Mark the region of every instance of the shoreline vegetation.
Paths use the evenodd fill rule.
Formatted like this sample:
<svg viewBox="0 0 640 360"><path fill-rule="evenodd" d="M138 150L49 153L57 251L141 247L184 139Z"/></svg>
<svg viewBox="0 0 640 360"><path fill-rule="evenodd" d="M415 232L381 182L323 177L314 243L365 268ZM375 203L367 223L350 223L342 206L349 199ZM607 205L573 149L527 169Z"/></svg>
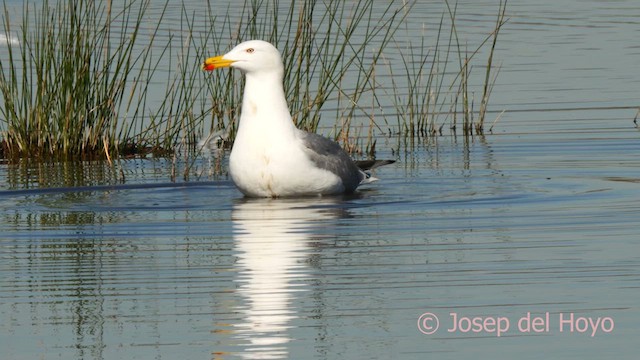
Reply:
<svg viewBox="0 0 640 360"><path fill-rule="evenodd" d="M178 149L198 152L198 141L210 134L223 134L227 147L233 140L242 97L242 74L229 71L206 75L200 69L201 61L215 52L221 53L245 39L261 39L274 43L284 55L286 74L284 84L293 118L299 128L316 132L323 116L334 118L332 136L351 152L370 156L374 154L376 138L381 135L414 138L441 136L448 125L453 136L483 134L490 96L498 71L493 58L499 33L505 22L506 0L498 2L495 27L477 46L471 48L459 35L456 25L457 5L446 2L437 28L416 37L417 42L401 48L393 37L405 28L413 3L379 5L373 0L358 0L351 2L306 0L283 6L276 0L245 0L240 17L218 9L210 1L198 15L181 6L180 29L169 31L163 27L169 3L152 9L158 20L150 26L146 21L151 9L151 0L126 0L124 4L83 0L44 1L38 6L24 2L20 21L12 20L12 10L4 3L0 25L5 39L0 60L0 159L11 161L27 158L40 160L101 159L111 160L132 156L175 157ZM470 84L475 69L484 70L481 84ZM479 96L471 89L481 88Z"/></svg>

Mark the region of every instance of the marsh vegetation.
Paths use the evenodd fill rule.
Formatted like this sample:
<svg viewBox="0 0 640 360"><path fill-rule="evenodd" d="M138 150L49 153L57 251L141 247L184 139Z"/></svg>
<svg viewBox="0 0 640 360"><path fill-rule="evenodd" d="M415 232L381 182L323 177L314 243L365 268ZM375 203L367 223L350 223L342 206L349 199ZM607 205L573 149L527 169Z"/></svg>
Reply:
<svg viewBox="0 0 640 360"><path fill-rule="evenodd" d="M241 73L223 71L208 75L201 72L199 63L213 52L222 53L243 40L258 38L275 43L283 54L286 69L285 88L294 120L298 126L310 131L317 131L321 123L332 128L332 136L351 151L374 152L376 135L415 137L439 136L447 128L454 133L467 136L483 132L491 91L497 72L493 55L499 32L505 22L506 0L496 8L495 28L474 46L460 37L456 29L456 5L447 3L438 27L413 38L415 42L406 47L398 46L394 39L411 15L412 4L391 2L382 6L371 0L321 2L309 0L284 5L275 0L245 1L239 16L230 9L220 11L210 1L198 15L182 7L179 29L165 30L163 21L169 2L153 8L156 19L150 26L146 20L151 8L151 0L128 0L123 3L63 0L52 3L45 0L39 5L25 3L20 21L12 21L12 11L5 2L1 25L7 41L0 62L0 122L2 157L9 159L28 158L57 159L84 158L113 158L150 153L161 156L174 154L177 147L196 150L198 140L211 133L222 132L229 145L233 138L241 102L242 86ZM484 70L483 83L470 85L471 72ZM482 89L477 95L472 88Z"/></svg>

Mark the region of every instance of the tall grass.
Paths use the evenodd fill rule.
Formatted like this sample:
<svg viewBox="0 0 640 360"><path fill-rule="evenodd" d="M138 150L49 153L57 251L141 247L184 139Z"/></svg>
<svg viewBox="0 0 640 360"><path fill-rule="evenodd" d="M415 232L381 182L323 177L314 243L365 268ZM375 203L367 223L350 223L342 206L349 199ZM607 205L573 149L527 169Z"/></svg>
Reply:
<svg viewBox="0 0 640 360"><path fill-rule="evenodd" d="M130 78L145 55L145 51L135 54L134 49L140 30L141 19L150 1L126 1L120 13L115 13L110 1L102 2L71 0L52 6L45 0L37 11L25 3L20 29L12 27L10 14L5 2L3 21L4 33L9 34L18 33L19 45L8 43L8 60L0 62L0 88L4 103L0 111L5 124L4 145L7 157L45 157L53 155L62 157L106 155L116 150L119 140L125 137L127 128L120 126L121 110L132 105L126 91ZM112 33L116 18L121 22L120 37Z"/></svg>
<svg viewBox="0 0 640 360"><path fill-rule="evenodd" d="M447 3L451 24L452 33L454 38L458 56L460 70L456 79L460 77L460 82L454 103L452 108L456 109L461 98L461 106L460 110L463 118L463 135L480 134L484 133L484 123L486 118L488 105L491 93L498 73L491 75L495 70L493 60L499 33L502 28L507 23L506 14L506 10L507 0L500 0L498 11L493 31L471 52L463 51L455 23L456 15L456 7L453 8ZM480 99L480 107L476 116L474 119L474 97L469 90L469 79L471 75L472 68L471 64L473 59L488 42L491 43L486 62L484 77ZM455 130L456 125L455 120L452 125Z"/></svg>
<svg viewBox="0 0 640 360"><path fill-rule="evenodd" d="M169 1L164 2L152 26L145 23L151 5L151 0L129 0L116 4L83 0L58 0L55 4L45 0L39 8L25 4L20 26L12 25L10 12L5 3L2 25L7 37L17 34L18 43L7 43L7 58L0 58L0 89L3 105L0 109L3 155L7 158L31 157L48 158L105 157L109 159L131 153L175 154L177 148L195 149L198 140L210 133L222 134L228 144L234 137L240 110L243 81L240 73L232 71L201 73L200 64L205 57L223 53L241 41L258 38L273 42L282 51L286 70L284 84L294 120L298 127L317 132L323 115L331 118L335 137L352 151L361 147L353 141L367 129L367 151L375 150L375 131L397 119L398 130L403 134L426 136L441 132L445 116L455 129L457 112L462 111L467 125L473 107L468 88L471 59L489 39L493 39L476 128L477 133L482 128L494 78L492 61L498 32L504 22L504 6L501 2L497 27L474 52L468 53L462 47L455 28L455 7L448 6L437 30L435 47L427 47L425 37L406 51L394 45L394 37L411 14L412 2L390 2L382 5L374 0L338 1L309 0L286 2L275 0L245 0L239 14L220 10L216 3L209 1L196 12L182 6L179 28L167 31L163 22ZM391 89L379 80L389 49L399 54L400 64L390 69ZM449 84L444 76L451 60L457 53L460 69ZM389 97L394 108L392 115L384 112ZM445 36L443 23L451 21L449 35ZM365 119L366 124L358 123L354 119Z"/></svg>
<svg viewBox="0 0 640 360"><path fill-rule="evenodd" d="M426 34L434 38L435 45L428 47L425 43L425 35L419 38L419 44L409 42L407 49L397 49L402 66L397 70L387 61L392 86L385 93L391 98L398 116L397 126L402 135L412 137L436 136L443 133L443 128L448 124L453 133L457 132L459 118L462 123L462 132L465 136L483 133L490 96L497 77L497 69L493 62L499 33L506 22L506 0L501 0L498 6L498 12L494 28L473 50L469 50L458 34L456 19L457 15L457 5L445 1L447 11L441 18L435 31ZM470 87L470 80L475 60L488 43L492 44L487 53L487 59L482 79L479 110L474 111L475 93ZM457 69L450 68L457 62Z"/></svg>

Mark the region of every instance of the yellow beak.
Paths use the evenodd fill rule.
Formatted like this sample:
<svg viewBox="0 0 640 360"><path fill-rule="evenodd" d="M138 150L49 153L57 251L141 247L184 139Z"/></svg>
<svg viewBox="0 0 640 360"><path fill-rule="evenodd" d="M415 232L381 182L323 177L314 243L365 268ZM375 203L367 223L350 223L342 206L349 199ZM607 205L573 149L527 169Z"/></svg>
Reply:
<svg viewBox="0 0 640 360"><path fill-rule="evenodd" d="M229 66L236 61L233 60L223 59L223 55L222 55L214 57L208 58L207 58L202 65L202 69L206 71L211 71L217 68L225 67L229 67Z"/></svg>

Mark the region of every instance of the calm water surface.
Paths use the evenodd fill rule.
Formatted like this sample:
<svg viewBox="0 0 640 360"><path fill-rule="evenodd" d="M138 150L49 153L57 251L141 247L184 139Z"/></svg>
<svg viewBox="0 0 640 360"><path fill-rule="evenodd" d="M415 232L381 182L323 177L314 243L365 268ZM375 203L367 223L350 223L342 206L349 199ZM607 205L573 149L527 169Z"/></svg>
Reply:
<svg viewBox="0 0 640 360"><path fill-rule="evenodd" d="M510 22L499 45L502 70L494 91L492 113L508 110L490 135L468 138L446 136L406 145L399 139L378 139L378 158L395 158L398 162L376 171L381 181L363 188L356 196L289 200L244 200L226 176L224 157L220 173L205 157L197 159L188 182L171 182L171 160L126 160L112 168L103 162L0 165L0 347L5 359L425 359L541 359L636 359L640 315L640 247L637 224L640 207L640 134L632 122L638 104L640 7L636 1L596 2L566 0L561 2L509 2ZM460 4L460 16L468 33L491 27L495 5L489 1ZM415 10L438 19L426 6Z"/></svg>

